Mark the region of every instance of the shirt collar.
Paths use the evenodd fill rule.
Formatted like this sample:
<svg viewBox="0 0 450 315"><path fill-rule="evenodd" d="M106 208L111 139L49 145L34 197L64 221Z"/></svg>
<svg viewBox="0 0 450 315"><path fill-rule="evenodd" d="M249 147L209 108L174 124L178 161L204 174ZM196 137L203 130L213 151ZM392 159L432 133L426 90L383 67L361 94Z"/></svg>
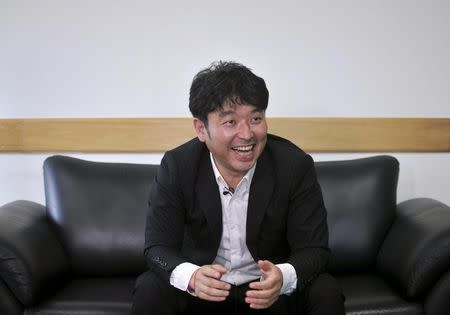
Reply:
<svg viewBox="0 0 450 315"><path fill-rule="evenodd" d="M226 182L217 167L212 154L210 151L210 158L214 173L216 180L218 184L221 184L226 187L227 186ZM256 166L256 162L246 173L238 185L243 182L249 183L248 184L248 186L251 182L255 171Z"/></svg>

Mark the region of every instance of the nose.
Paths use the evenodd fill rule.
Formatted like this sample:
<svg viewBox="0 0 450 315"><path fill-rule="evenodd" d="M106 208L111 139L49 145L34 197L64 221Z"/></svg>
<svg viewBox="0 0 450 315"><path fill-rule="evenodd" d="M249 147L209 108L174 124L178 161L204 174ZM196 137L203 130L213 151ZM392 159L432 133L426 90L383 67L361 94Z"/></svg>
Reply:
<svg viewBox="0 0 450 315"><path fill-rule="evenodd" d="M239 127L238 134L240 138L245 139L247 140L252 138L253 136L253 132L249 123L247 122L242 122Z"/></svg>

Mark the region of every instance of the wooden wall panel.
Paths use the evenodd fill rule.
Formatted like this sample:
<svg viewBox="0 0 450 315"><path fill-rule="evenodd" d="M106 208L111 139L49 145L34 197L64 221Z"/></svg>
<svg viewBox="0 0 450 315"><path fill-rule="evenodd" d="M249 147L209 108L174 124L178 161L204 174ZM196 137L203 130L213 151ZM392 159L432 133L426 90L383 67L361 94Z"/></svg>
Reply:
<svg viewBox="0 0 450 315"><path fill-rule="evenodd" d="M56 119L0 119L0 152L163 152L172 148L195 136L191 118L98 118ZM450 118L268 118L269 132L288 138L308 152L450 152Z"/></svg>

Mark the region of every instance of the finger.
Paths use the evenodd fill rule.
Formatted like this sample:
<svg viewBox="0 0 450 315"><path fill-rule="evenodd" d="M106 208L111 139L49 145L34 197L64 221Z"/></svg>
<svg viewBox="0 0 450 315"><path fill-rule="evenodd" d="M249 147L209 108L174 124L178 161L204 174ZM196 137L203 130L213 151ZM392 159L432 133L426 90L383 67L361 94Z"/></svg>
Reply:
<svg viewBox="0 0 450 315"><path fill-rule="evenodd" d="M270 282L266 280L261 281L252 282L249 284L249 288L256 290L266 290L270 288Z"/></svg>
<svg viewBox="0 0 450 315"><path fill-rule="evenodd" d="M270 275L266 277L261 279L260 281L256 281L252 282L249 284L249 288L256 290L268 290L272 288L276 285L276 279L275 279Z"/></svg>
<svg viewBox="0 0 450 315"><path fill-rule="evenodd" d="M279 297L279 295L275 292L273 292L266 290L262 291L247 291L245 300L248 304L261 305L270 305L274 303Z"/></svg>
<svg viewBox="0 0 450 315"><path fill-rule="evenodd" d="M255 309L262 309L270 307L274 303L275 303L278 298L279 297L274 297L266 299L262 299L252 298L246 297L245 301L249 304L249 307Z"/></svg>
<svg viewBox="0 0 450 315"><path fill-rule="evenodd" d="M197 281L202 283L207 286L217 288L229 290L231 286L227 283L223 281L220 280L222 273L218 271L217 270L217 269L221 269L221 265L212 265L210 266L204 266L200 268L197 277Z"/></svg>
<svg viewBox="0 0 450 315"><path fill-rule="evenodd" d="M221 273L221 275L225 273L227 271L225 267L221 265L217 264L212 264L214 265L210 265L211 268Z"/></svg>
<svg viewBox="0 0 450 315"><path fill-rule="evenodd" d="M259 260L258 263L258 267L260 268L261 276L261 281L262 281L268 278L272 274L275 272L275 265L269 261L267 260Z"/></svg>
<svg viewBox="0 0 450 315"><path fill-rule="evenodd" d="M230 285L222 281L211 278L201 278L196 286L195 294L200 298L211 301L223 301L229 294Z"/></svg>
<svg viewBox="0 0 450 315"><path fill-rule="evenodd" d="M204 266L199 269L196 279L195 293L199 298L210 301L223 301L229 294L229 290L231 289L231 285L223 281L219 280L222 274L212 266ZM218 269L222 269L219 266Z"/></svg>
<svg viewBox="0 0 450 315"><path fill-rule="evenodd" d="M266 260L259 260L258 262L258 266L261 270L261 271L265 272L269 272L272 268L274 266L270 261Z"/></svg>
<svg viewBox="0 0 450 315"><path fill-rule="evenodd" d="M262 274L260 281L257 281L250 283L249 287L256 290L275 289L280 289L282 285L283 281L282 274L278 267L269 261L264 260L257 261Z"/></svg>
<svg viewBox="0 0 450 315"><path fill-rule="evenodd" d="M222 275L222 273L215 269L211 266L204 266L200 268L198 274L199 277L206 277L210 278L219 279Z"/></svg>
<svg viewBox="0 0 450 315"><path fill-rule="evenodd" d="M250 290L246 292L246 296L250 298L260 299L264 299L271 298L277 295L275 290Z"/></svg>
<svg viewBox="0 0 450 315"><path fill-rule="evenodd" d="M213 278L209 277L201 276L197 281L198 285L203 285L201 286L211 288L228 291L231 289L231 285L223 281Z"/></svg>
<svg viewBox="0 0 450 315"><path fill-rule="evenodd" d="M210 287L202 285L199 285L196 291L196 294L199 298L211 301L224 301L229 294L229 291Z"/></svg>

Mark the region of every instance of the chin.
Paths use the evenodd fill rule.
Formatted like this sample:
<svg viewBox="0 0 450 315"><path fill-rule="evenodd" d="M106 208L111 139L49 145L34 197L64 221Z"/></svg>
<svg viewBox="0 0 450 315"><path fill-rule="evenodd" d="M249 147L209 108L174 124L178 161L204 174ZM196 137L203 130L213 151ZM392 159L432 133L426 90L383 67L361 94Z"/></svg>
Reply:
<svg viewBox="0 0 450 315"><path fill-rule="evenodd" d="M238 163L240 164L236 169L240 170L242 172L247 172L249 170L255 165L255 161L250 161L252 162Z"/></svg>

